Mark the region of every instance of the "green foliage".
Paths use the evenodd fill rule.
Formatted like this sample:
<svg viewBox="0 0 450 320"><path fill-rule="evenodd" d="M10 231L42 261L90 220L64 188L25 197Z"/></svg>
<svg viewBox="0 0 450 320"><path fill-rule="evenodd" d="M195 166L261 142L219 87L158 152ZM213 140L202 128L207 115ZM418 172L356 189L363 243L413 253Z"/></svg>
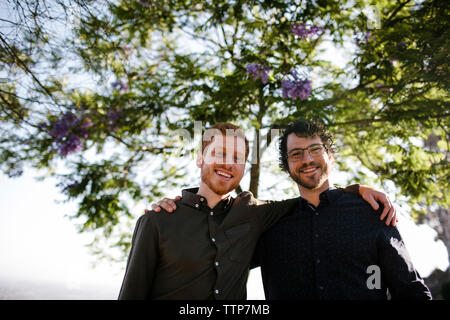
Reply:
<svg viewBox="0 0 450 320"><path fill-rule="evenodd" d="M299 117L311 117L324 121L336 135L340 156L359 162L363 167L355 172L354 181L369 182L366 170L376 174L380 181L390 180L396 184L418 212L434 204L449 207L448 178L449 102L448 98L449 6L447 1L429 0L416 4L412 1L218 1L177 0L139 1L75 1L68 4L60 0L48 1L28 1L31 5L21 12L18 5L11 8L25 24L2 22L17 34L0 31L0 70L2 77L0 84L0 169L11 176L18 176L25 165L48 170L61 179L61 188L69 200L77 200L80 208L74 216L84 220L80 231L99 229L111 237L121 220L141 215L130 210L135 203L156 199L192 179L185 167L187 160L179 161L171 152L179 150L189 153L193 149L173 140L169 133L181 128L193 135L194 121L202 121L203 127L219 121L237 122L250 130L276 128ZM292 69L312 81L312 94L304 100L282 97L282 83ZM369 5L379 7L381 28L369 29L368 18L362 11ZM347 64L344 68L322 52L333 46L347 51ZM267 82L250 77L247 68L250 63L270 68ZM293 33L292 28L301 24L323 28L312 36L303 38ZM71 115L78 120L77 129L65 130L63 118ZM129 243L126 236L120 235L114 245L126 249ZM259 164L251 167L252 179L260 179ZM75 21L65 33L56 28L69 21ZM340 169L348 169L346 162L338 158ZM142 174L153 178L143 182Z"/></svg>

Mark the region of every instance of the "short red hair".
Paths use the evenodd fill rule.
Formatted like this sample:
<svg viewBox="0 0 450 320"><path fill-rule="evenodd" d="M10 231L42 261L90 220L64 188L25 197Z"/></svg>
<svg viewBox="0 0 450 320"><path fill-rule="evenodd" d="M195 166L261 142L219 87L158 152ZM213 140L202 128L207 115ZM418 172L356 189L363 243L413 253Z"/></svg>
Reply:
<svg viewBox="0 0 450 320"><path fill-rule="evenodd" d="M249 151L249 143L242 128L233 124L225 122L221 122L215 124L205 131L205 132L202 136L202 147L201 151L203 153L207 146L212 143L212 137L218 130L222 135L227 136L227 135L240 137L245 140L245 159L249 158L248 157Z"/></svg>

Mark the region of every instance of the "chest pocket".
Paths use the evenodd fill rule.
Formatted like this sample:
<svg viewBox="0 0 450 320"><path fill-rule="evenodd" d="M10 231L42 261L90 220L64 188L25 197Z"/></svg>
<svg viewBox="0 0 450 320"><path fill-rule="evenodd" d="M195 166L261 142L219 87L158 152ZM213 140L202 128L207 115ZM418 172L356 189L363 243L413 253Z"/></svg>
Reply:
<svg viewBox="0 0 450 320"><path fill-rule="evenodd" d="M246 222L232 227L228 229L224 232L228 242L228 252L230 260L240 262L244 261L244 259L249 259L248 257L252 255L253 251L253 247L251 245L252 240L250 236L251 222Z"/></svg>

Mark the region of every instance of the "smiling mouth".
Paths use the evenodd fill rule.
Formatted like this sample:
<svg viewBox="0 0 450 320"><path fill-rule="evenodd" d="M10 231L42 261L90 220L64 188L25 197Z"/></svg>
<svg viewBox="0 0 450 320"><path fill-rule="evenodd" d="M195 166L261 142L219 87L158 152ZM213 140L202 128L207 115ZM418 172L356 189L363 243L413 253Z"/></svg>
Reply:
<svg viewBox="0 0 450 320"><path fill-rule="evenodd" d="M319 168L317 167L310 167L300 170L300 173L307 174L312 174L316 172Z"/></svg>
<svg viewBox="0 0 450 320"><path fill-rule="evenodd" d="M215 173L222 178L227 180L231 180L233 177L232 175L223 171L219 170L215 170Z"/></svg>

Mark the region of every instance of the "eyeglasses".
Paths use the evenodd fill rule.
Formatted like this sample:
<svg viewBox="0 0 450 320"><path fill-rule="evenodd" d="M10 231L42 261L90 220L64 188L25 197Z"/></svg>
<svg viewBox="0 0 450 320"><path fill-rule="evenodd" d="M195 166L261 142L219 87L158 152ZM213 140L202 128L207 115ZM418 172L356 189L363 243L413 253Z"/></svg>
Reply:
<svg viewBox="0 0 450 320"><path fill-rule="evenodd" d="M325 144L314 144L312 145L311 145L306 148L296 148L292 150L288 153L288 159L292 161L298 161L304 158L304 152L307 151L311 157L317 157L323 154L326 149L326 148Z"/></svg>

